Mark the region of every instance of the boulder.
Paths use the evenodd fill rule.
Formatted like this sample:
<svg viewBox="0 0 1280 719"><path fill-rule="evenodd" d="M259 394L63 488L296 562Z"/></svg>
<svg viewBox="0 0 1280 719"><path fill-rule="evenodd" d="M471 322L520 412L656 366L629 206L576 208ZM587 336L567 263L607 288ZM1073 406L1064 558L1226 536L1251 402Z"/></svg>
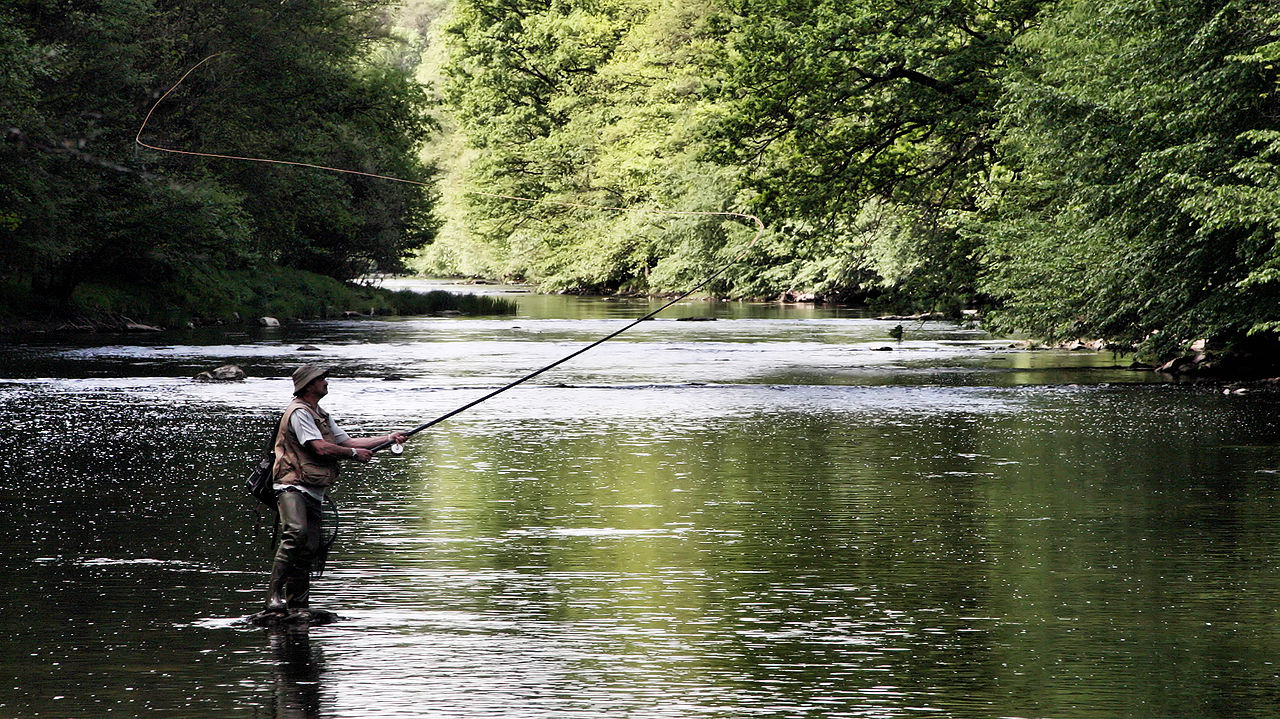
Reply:
<svg viewBox="0 0 1280 719"><path fill-rule="evenodd" d="M312 345L304 345L297 348L297 351L304 352L317 352L321 349Z"/></svg>
<svg viewBox="0 0 1280 719"><path fill-rule="evenodd" d="M281 325L280 321L276 318L268 316L258 317L257 323L260 327L280 327Z"/></svg>
<svg viewBox="0 0 1280 719"><path fill-rule="evenodd" d="M201 372L193 378L195 381L206 382L224 382L244 380L247 376L245 372L239 367L235 365L224 365L212 370Z"/></svg>
<svg viewBox="0 0 1280 719"><path fill-rule="evenodd" d="M1197 365L1195 357L1183 356L1170 360L1156 369L1157 372L1169 375L1183 375L1190 374L1196 371Z"/></svg>

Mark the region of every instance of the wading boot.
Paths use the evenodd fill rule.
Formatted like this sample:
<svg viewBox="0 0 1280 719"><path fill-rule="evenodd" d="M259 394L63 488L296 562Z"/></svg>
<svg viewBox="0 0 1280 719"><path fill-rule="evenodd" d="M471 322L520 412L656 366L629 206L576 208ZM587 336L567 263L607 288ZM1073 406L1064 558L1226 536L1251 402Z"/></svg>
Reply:
<svg viewBox="0 0 1280 719"><path fill-rule="evenodd" d="M285 562L278 560L274 563L269 583L269 588L264 611L270 613L285 613L288 608L285 590L286 583L289 578L288 566Z"/></svg>
<svg viewBox="0 0 1280 719"><path fill-rule="evenodd" d="M295 566L290 569L285 587L284 598L288 611L307 610L309 606L310 568Z"/></svg>

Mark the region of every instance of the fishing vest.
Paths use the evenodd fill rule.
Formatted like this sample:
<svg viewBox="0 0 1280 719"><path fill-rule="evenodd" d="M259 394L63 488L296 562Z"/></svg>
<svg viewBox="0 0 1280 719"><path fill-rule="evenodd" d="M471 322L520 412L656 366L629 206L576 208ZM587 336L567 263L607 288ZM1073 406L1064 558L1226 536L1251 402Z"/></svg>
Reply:
<svg viewBox="0 0 1280 719"><path fill-rule="evenodd" d="M331 459L319 456L301 444L291 430L291 422L294 412L302 410L311 413L324 440L337 444L328 413L320 408L312 408L300 399L295 399L285 410L278 428L274 448L275 457L274 482L278 484L328 487L338 477L338 462L336 458Z"/></svg>

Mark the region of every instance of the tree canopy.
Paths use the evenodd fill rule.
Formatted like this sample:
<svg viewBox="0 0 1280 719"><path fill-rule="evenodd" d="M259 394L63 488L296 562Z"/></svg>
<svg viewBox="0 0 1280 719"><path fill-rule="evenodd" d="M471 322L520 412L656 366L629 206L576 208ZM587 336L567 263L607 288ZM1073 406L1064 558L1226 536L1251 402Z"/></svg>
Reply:
<svg viewBox="0 0 1280 719"><path fill-rule="evenodd" d="M1276 261L1275 132L1278 110L1274 6L1251 1L1167 3L1153 2L1064 3L1025 39L1026 61L1009 72L1001 112L1005 165L983 216L967 230L983 247L985 272L981 282L996 300L998 325L1053 337L1097 336L1166 353L1201 337L1240 345L1256 332L1274 333L1278 311L1276 285L1270 270Z"/></svg>
<svg viewBox="0 0 1280 719"><path fill-rule="evenodd" d="M52 0L34 0L9 5L0 18L0 102L8 140L0 150L0 279L10 290L56 305L66 303L89 282L141 287L170 284L170 292L222 269L284 266L347 279L368 271L399 269L406 253L432 239L431 195L411 185L262 165L162 155L134 147L134 135L151 104L189 68L205 57L217 54L156 111L145 138L152 144L213 153L281 158L427 180L431 174L416 155L430 128L424 89L387 59L395 47L375 0L225 3L118 0L89 4Z"/></svg>
<svg viewBox="0 0 1280 719"><path fill-rule="evenodd" d="M301 0L235 3L115 0L87 5L57 0L27 0L0 10L0 106L7 129L0 172L0 285L53 301L75 296L90 280L179 285L212 268L287 267L344 278L399 268L409 254L419 270L525 280L559 291L660 293L683 290L740 252L754 228L714 215L663 215L652 210L756 213L770 229L747 257L710 290L732 297L812 296L921 310L978 307L994 329L1054 338L1089 337L1165 356L1198 339L1240 348L1280 337L1280 183L1276 61L1280 51L1280 19L1269 0L838 0L412 0L393 8L378 0ZM275 157L437 183L438 194L416 186L254 164L170 157L132 147L132 131L158 94L188 67L216 53L156 114L147 137L156 144L224 154Z"/></svg>
<svg viewBox="0 0 1280 719"><path fill-rule="evenodd" d="M1198 338L1239 345L1280 330L1274 299L1280 264L1276 254L1276 13L1265 0L1224 0L1186 3L1055 0L840 0L537 0L454 0L436 40L447 48L441 67L446 112L475 153L448 180L455 188L587 204L753 212L771 227L761 247L716 290L743 298L796 294L863 299L922 309L984 308L997 328L1055 338L1091 337L1165 354ZM645 219L472 196L462 209L473 246L492 251L485 271L564 289L675 291L728 256L743 234L724 222ZM427 259L448 269L443 248L433 248Z"/></svg>

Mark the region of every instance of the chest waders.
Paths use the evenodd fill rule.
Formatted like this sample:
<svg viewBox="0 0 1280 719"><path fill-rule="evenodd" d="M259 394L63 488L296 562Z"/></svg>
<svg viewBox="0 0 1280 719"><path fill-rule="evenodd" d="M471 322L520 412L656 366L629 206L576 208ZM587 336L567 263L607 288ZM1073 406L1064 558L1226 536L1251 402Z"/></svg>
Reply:
<svg viewBox="0 0 1280 719"><path fill-rule="evenodd" d="M319 482L318 487L327 487L337 475L336 461L331 464L308 454L309 450L288 432L294 412L307 411L314 419L323 439L328 443L338 444L327 414L313 409L295 399L281 418L276 437L276 446L280 453L281 475L277 478L290 486L275 493L278 539L264 610L270 613L309 609L310 578L313 571L320 574L336 534L337 507L326 494L323 502L296 485L305 478ZM326 536L324 519L326 504L331 508L332 533Z"/></svg>

